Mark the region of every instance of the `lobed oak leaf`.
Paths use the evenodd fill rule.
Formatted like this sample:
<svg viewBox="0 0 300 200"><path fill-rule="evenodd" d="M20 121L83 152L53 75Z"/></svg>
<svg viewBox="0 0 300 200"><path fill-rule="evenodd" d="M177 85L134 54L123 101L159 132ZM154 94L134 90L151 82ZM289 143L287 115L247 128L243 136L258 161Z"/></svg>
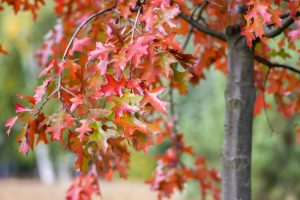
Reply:
<svg viewBox="0 0 300 200"><path fill-rule="evenodd" d="M121 42L121 45L124 45L123 33L126 31L126 26L123 28L119 28L119 26L114 20L110 20L106 25L106 29L105 32L108 37L108 39L112 39L114 36L120 44Z"/></svg>
<svg viewBox="0 0 300 200"><path fill-rule="evenodd" d="M165 4L162 4L161 7L162 14L160 23L163 24L165 23L166 24L172 28L176 27L176 24L172 21L180 12L179 6L176 4L170 7L166 7Z"/></svg>
<svg viewBox="0 0 300 200"><path fill-rule="evenodd" d="M248 14L249 19L253 19L254 17L256 20L259 15L263 20L263 23L271 23L271 19L272 15L269 13L270 3L271 2L262 2L261 0L258 0L252 3L249 3L253 5L253 7Z"/></svg>
<svg viewBox="0 0 300 200"><path fill-rule="evenodd" d="M105 96L109 96L115 93L119 96L122 96L122 90L127 84L127 82L124 76L123 75L119 81L114 79L112 75L108 74L106 76L107 84L101 87L100 92L101 93L105 95Z"/></svg>
<svg viewBox="0 0 300 200"><path fill-rule="evenodd" d="M39 113L38 117L36 119L35 129L38 135L38 137L36 141L36 146L39 142L43 141L45 143L43 144L48 144L48 139L46 134L46 130L48 126L46 126L48 125L44 122L48 120L44 115L43 113Z"/></svg>
<svg viewBox="0 0 300 200"><path fill-rule="evenodd" d="M127 60L132 60L133 58L133 63L137 66L141 61L141 57L145 55L148 55L149 51L149 42L155 39L155 38L153 35L147 34L136 38L136 39L132 44L127 47L127 51L126 56Z"/></svg>
<svg viewBox="0 0 300 200"><path fill-rule="evenodd" d="M142 98L140 106L144 106L148 103L151 104L154 109L159 111L165 114L167 114L167 110L166 107L168 103L163 101L158 98L158 95L162 93L165 89L165 88L161 87L163 88L157 88L150 91L151 90L145 90L145 95L143 99Z"/></svg>
<svg viewBox="0 0 300 200"><path fill-rule="evenodd" d="M119 118L123 116L123 113L129 112L130 113L136 112L140 109L137 106L142 97L138 95L126 93L125 95L120 98L121 97L113 96L112 96L107 100L114 103L115 104L113 108L112 109L115 113L115 118Z"/></svg>
<svg viewBox="0 0 300 200"><path fill-rule="evenodd" d="M281 27L282 25L282 18L281 20L280 16L282 13L283 12L281 8L273 8L275 9L270 9L269 12L271 13L272 17L271 16L271 21L277 25L277 26Z"/></svg>
<svg viewBox="0 0 300 200"><path fill-rule="evenodd" d="M133 90L134 93L139 95L143 95L143 90L141 86L141 80L137 79L130 79L129 81L128 79L127 86L128 88Z"/></svg>
<svg viewBox="0 0 300 200"><path fill-rule="evenodd" d="M60 119L51 120L55 123L53 124L55 125L47 127L46 132L46 133L50 133L52 134L51 137L52 140L56 140L60 142L61 144L63 141L63 132L67 127L65 123L59 118Z"/></svg>
<svg viewBox="0 0 300 200"><path fill-rule="evenodd" d="M39 78L47 74L49 74L50 70L52 70L52 69L54 65L54 61L55 63L54 59L48 66L41 71L38 75Z"/></svg>
<svg viewBox="0 0 300 200"><path fill-rule="evenodd" d="M22 104L16 103L15 106L16 107L15 112L17 113L30 112L33 110L31 109L30 109L21 105Z"/></svg>
<svg viewBox="0 0 300 200"><path fill-rule="evenodd" d="M186 72L180 72L174 67L172 67L173 71L173 77L172 81L174 86L177 87L178 87L178 89L181 95L182 94L186 94L188 89L185 78L188 77L188 72L184 71Z"/></svg>
<svg viewBox="0 0 300 200"><path fill-rule="evenodd" d="M16 117L11 118L6 121L5 126L8 127L7 134L10 135L10 133L14 125L18 119L18 116L14 116Z"/></svg>
<svg viewBox="0 0 300 200"><path fill-rule="evenodd" d="M80 52L84 50L84 47L88 46L90 42L90 38L85 38L79 39L75 38L73 44L73 46L70 51L70 55L72 56L75 51L76 51Z"/></svg>
<svg viewBox="0 0 300 200"><path fill-rule="evenodd" d="M100 192L98 180L96 174L91 170L85 175L83 174L77 177L76 177L75 181L72 182L72 184L68 190L66 196L66 200L91 200L93 194L100 195Z"/></svg>
<svg viewBox="0 0 300 200"><path fill-rule="evenodd" d="M106 130L105 132L102 127L102 123L100 122L94 122L96 123L92 123L91 127L95 130L94 131L89 137L89 141L92 142L96 142L97 146L98 146L99 150L103 150L106 154L109 146L108 141L109 138L114 137L114 133L111 133L113 132Z"/></svg>
<svg viewBox="0 0 300 200"><path fill-rule="evenodd" d="M133 133L131 137L132 139L133 144L136 150L143 150L146 154L148 151L148 149L151 144L153 144L153 141L152 141L150 136L141 132L137 131Z"/></svg>
<svg viewBox="0 0 300 200"><path fill-rule="evenodd" d="M115 71L116 71L115 73L119 74L121 70L122 71L124 70L126 66L128 61L126 57L126 53L125 51L122 51L118 52L119 53L113 55L114 65Z"/></svg>
<svg viewBox="0 0 300 200"><path fill-rule="evenodd" d="M139 110L138 109L138 108L125 103L121 103L121 104L114 107L113 110L115 113L115 117L118 118L119 118L124 115L122 114L126 112L133 113Z"/></svg>
<svg viewBox="0 0 300 200"><path fill-rule="evenodd" d="M145 27L146 31L150 31L152 30L155 23L155 18L156 18L153 6L145 6L145 9L144 9L140 18L140 21L145 23Z"/></svg>
<svg viewBox="0 0 300 200"><path fill-rule="evenodd" d="M81 69L81 66L73 61L74 60L65 60L62 65L63 65L63 69L67 69L68 71L68 73L72 79L72 80L76 80L76 74L79 69Z"/></svg>
<svg viewBox="0 0 300 200"><path fill-rule="evenodd" d="M113 60L109 60L111 61L105 60L100 60L98 64L96 65L96 69L99 70L102 76L106 74L107 70L107 66L113 62L115 61Z"/></svg>
<svg viewBox="0 0 300 200"><path fill-rule="evenodd" d="M98 58L102 60L107 60L108 58L109 53L115 50L113 49L115 48L113 43L106 43L104 44L100 42L97 42L96 45L96 49L90 52L89 51L88 60L90 61L96 58Z"/></svg>
<svg viewBox="0 0 300 200"><path fill-rule="evenodd" d="M80 119L81 126L75 129L75 131L79 133L78 137L81 142L82 142L83 138L85 133L92 131L92 130L89 126L89 120L87 119L82 119L81 121Z"/></svg>
<svg viewBox="0 0 300 200"><path fill-rule="evenodd" d="M291 0L293 1L288 1L286 5L286 6L290 12L290 16L293 17L295 17L296 13L299 12L299 1L297 0Z"/></svg>
<svg viewBox="0 0 300 200"><path fill-rule="evenodd" d="M122 126L124 130L124 134L126 138L129 138L135 131L139 131L143 133L148 133L147 126L133 116L127 113L121 117L114 120L114 122L117 126L118 125Z"/></svg>
<svg viewBox="0 0 300 200"><path fill-rule="evenodd" d="M39 103L39 101L40 103L43 97L46 92L46 88L48 85L53 79L54 78L50 77L44 80L42 85L41 86L37 86L34 90L35 90L35 95L33 96L35 100L35 104Z"/></svg>
<svg viewBox="0 0 300 200"><path fill-rule="evenodd" d="M162 73L167 77L169 77L169 75L172 69L171 68L171 64L176 63L177 61L173 55L169 53L164 53L160 55L159 56L159 60L158 58L159 65L162 69Z"/></svg>
<svg viewBox="0 0 300 200"><path fill-rule="evenodd" d="M80 94L78 95L77 96L70 99L70 100L72 103L71 108L70 106L70 111L72 112L79 106L77 105L82 105L83 103L83 101L84 95Z"/></svg>
<svg viewBox="0 0 300 200"><path fill-rule="evenodd" d="M29 147L27 143L26 137L24 137L21 142L21 144L18 150L19 152L25 154L23 155L27 155L28 151L29 151Z"/></svg>

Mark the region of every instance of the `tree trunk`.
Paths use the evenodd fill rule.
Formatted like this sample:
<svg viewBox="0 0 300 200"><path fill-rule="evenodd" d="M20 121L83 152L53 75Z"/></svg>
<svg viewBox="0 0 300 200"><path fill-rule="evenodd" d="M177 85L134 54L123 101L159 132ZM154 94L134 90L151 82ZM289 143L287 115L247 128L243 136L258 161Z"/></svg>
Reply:
<svg viewBox="0 0 300 200"><path fill-rule="evenodd" d="M254 76L254 63L253 54L248 46L247 46L245 37L241 36L239 26L236 25L227 27L226 32L228 47L228 71L225 95L226 108L225 109L224 140L222 158L223 165L222 178L222 200L251 200L251 155L252 137L253 111L255 99Z"/></svg>

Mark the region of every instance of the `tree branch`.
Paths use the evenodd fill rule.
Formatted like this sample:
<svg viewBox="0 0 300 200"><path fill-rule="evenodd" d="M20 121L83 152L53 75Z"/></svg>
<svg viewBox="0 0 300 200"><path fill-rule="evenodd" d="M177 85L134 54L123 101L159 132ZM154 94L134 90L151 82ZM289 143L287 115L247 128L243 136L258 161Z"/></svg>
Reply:
<svg viewBox="0 0 300 200"><path fill-rule="evenodd" d="M265 32L264 36L268 38L273 38L279 35L291 25L295 22L294 18L290 17L287 18L286 17L286 14L281 16L283 17L281 18L285 18L287 19L284 19L284 21L281 27L279 27L269 30L265 31ZM300 14L298 11L295 16L296 17L300 16Z"/></svg>
<svg viewBox="0 0 300 200"><path fill-rule="evenodd" d="M202 17L202 13L203 13L205 9L208 5L209 4L208 1L205 1L204 3L199 6L195 8L191 16L190 17L191 20L195 19L194 18L194 16L197 10L200 8L200 10L197 17L196 21L199 21ZM186 40L185 41L183 45L183 49L187 49L186 48L190 40L194 30L194 28L195 27L191 26Z"/></svg>
<svg viewBox="0 0 300 200"><path fill-rule="evenodd" d="M225 42L227 41L226 35L225 34L209 28L202 25L196 21L191 17L185 16L183 12L178 15L184 20L189 23L192 27L201 32L221 40ZM274 63L271 62L260 56L256 55L254 55L254 59L259 62L266 65L271 68L280 68L288 70L295 73L300 74L300 70L299 70L295 68L284 64ZM264 35L266 36L264 37L275 37L281 33L294 22L294 18L288 17L283 24L283 26L272 30ZM300 12L297 12L295 16L300 16ZM285 18L287 17L286 13L285 15L284 15L280 17Z"/></svg>
<svg viewBox="0 0 300 200"><path fill-rule="evenodd" d="M180 13L179 16L184 20L194 27L196 29L199 31L204 33L221 40L221 41L225 41L227 40L225 34L209 28L210 27L206 27L202 25L198 22L185 15L183 14L185 13Z"/></svg>
<svg viewBox="0 0 300 200"><path fill-rule="evenodd" d="M295 73L300 74L300 70L288 65L276 63L273 63L260 56L256 55L254 55L255 60L269 67L270 68L280 68L288 70Z"/></svg>

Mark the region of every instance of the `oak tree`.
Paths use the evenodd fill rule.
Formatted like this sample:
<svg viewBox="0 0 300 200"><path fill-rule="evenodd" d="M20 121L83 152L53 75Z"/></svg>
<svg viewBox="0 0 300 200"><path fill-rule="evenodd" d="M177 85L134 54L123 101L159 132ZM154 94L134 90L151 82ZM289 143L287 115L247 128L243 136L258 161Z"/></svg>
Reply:
<svg viewBox="0 0 300 200"><path fill-rule="evenodd" d="M38 77L44 81L35 88L33 96L17 95L22 103L16 103L16 116L7 120L8 136L17 121L23 126L17 139L20 143L19 151L26 154L40 142L47 143L57 141L74 153L77 157L74 167L83 174L75 180L67 193L67 199L90 199L92 194L99 194L98 177L110 180L115 172L119 172L120 176L126 178L130 154L129 147L147 152L149 145L158 144L167 139L171 140L171 145L163 155L157 157L158 163L152 178L148 182L153 190L158 191L158 198L170 197L175 190L182 191L186 182L196 179L204 200L209 192L216 199L231 200L236 199L251 200L251 159L252 125L253 117L269 106L264 97L265 93L272 94L276 101L276 109L287 117L300 112L299 71L296 67L271 61L277 58L288 59L291 51L300 52L295 42L300 37L299 0L232 0L228 1L218 0L105 0L55 0L55 12L58 19L57 24L46 36L43 44L36 54L41 71ZM205 158L196 154L191 147L184 144L184 138L177 125L173 93L177 89L182 96L188 92L187 83L197 84L205 78L204 70L214 66L228 77L225 95L226 102L224 132L225 136L223 148L222 195L218 186L220 179L219 173L206 165ZM46 3L42 0L2 0L1 4L11 6L16 14L20 11L32 12L34 20L37 16L37 10ZM195 163L193 167L186 166L182 160L183 153L194 157ZM61 106L50 112L44 109L51 100ZM186 46L193 42L193 54L184 53ZM185 42L182 46L177 39L178 34L187 37ZM161 97L168 89L170 94L169 103ZM4 54L9 53L0 46L0 52Z"/></svg>

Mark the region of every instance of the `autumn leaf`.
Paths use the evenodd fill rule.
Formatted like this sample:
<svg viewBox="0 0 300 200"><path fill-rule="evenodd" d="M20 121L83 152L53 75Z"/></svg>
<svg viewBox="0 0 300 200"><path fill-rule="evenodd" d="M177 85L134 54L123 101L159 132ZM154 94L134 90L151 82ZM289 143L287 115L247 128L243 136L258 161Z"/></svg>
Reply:
<svg viewBox="0 0 300 200"><path fill-rule="evenodd" d="M177 87L178 87L180 94L186 94L188 89L187 85L186 84L186 80L185 80L188 76L188 72L184 71L183 72L179 72L175 67L172 67L173 73L173 77L174 77L172 81L174 86Z"/></svg>
<svg viewBox="0 0 300 200"><path fill-rule="evenodd" d="M127 93L124 96L120 97L115 96L111 96L108 100L113 103L115 104L112 109L115 113L115 118L119 118L123 116L123 113L129 112L130 113L136 112L139 110L138 105L139 101L143 98L141 96L133 94Z"/></svg>
<svg viewBox="0 0 300 200"><path fill-rule="evenodd" d="M68 74L69 74L72 80L76 80L77 77L76 76L77 73L81 67L80 65L71 60L67 60L62 63L63 69L67 69L68 70Z"/></svg>
<svg viewBox="0 0 300 200"><path fill-rule="evenodd" d="M122 96L122 90L126 85L127 83L124 76L119 80L115 80L112 75L108 74L106 76L107 84L101 87L100 92L101 94L102 92L105 96L109 96L115 93L119 96Z"/></svg>
<svg viewBox="0 0 300 200"><path fill-rule="evenodd" d="M27 108L18 103L16 103L15 106L16 107L15 112L18 113L30 112L33 110L28 108Z"/></svg>
<svg viewBox="0 0 300 200"><path fill-rule="evenodd" d="M102 128L102 123L100 122L94 122L93 124L92 122L91 129L92 127L94 131L89 137L90 142L96 142L99 149L104 151L106 153L109 146L108 141L108 139L115 136L115 134L108 130L104 131Z"/></svg>
<svg viewBox="0 0 300 200"><path fill-rule="evenodd" d="M35 95L33 96L35 100L35 102L36 104L40 102L41 102L41 101L43 97L46 92L46 89L48 85L53 79L54 78L50 77L44 80L42 85L35 88Z"/></svg>
<svg viewBox="0 0 300 200"><path fill-rule="evenodd" d="M75 131L79 133L78 137L80 141L83 141L83 138L86 133L92 131L92 130L89 126L89 120L87 119L82 119L81 121L80 119L81 126L75 129Z"/></svg>
<svg viewBox="0 0 300 200"><path fill-rule="evenodd" d="M72 103L71 108L70 106L70 111L73 112L78 106L83 104L83 101L84 95L80 94L78 95L77 96L70 99L70 100Z"/></svg>
<svg viewBox="0 0 300 200"><path fill-rule="evenodd" d="M270 108L270 104L267 102L264 103L265 99L264 94L262 91L256 98L254 109L254 116L256 116L261 113L261 112L263 109L267 109Z"/></svg>
<svg viewBox="0 0 300 200"><path fill-rule="evenodd" d="M10 135L10 133L14 125L18 119L18 116L14 116L16 117L11 118L6 121L5 126L8 127L7 134Z"/></svg>
<svg viewBox="0 0 300 200"><path fill-rule="evenodd" d="M142 56L147 55L148 55L149 51L148 49L149 47L149 42L156 38L155 37L149 34L137 38L132 44L128 46L126 56L127 60L133 60L133 62L136 66L137 65L140 63L141 59Z"/></svg>
<svg viewBox="0 0 300 200"><path fill-rule="evenodd" d="M154 109L159 111L165 114L167 114L167 110L166 107L168 103L163 101L158 98L158 95L162 93L165 89L165 88L161 87L163 88L158 88L151 90L145 90L145 95L141 101L140 105L143 106L144 106L149 103L150 104L152 105Z"/></svg>
<svg viewBox="0 0 300 200"><path fill-rule="evenodd" d="M75 51L82 52L84 49L84 47L88 46L90 42L90 38L83 38L81 39L75 38L73 44L73 46L70 51L70 55L72 56Z"/></svg>
<svg viewBox="0 0 300 200"><path fill-rule="evenodd" d="M101 42L97 42L96 45L96 49L90 52L89 51L89 56L88 60L92 60L96 58L98 58L102 60L107 60L108 58L108 54L113 51L114 47L115 46L111 43L102 44Z"/></svg>
<svg viewBox="0 0 300 200"><path fill-rule="evenodd" d="M63 141L63 131L66 130L67 126L62 120L61 117L58 117L58 119L53 119L52 122L55 123L51 126L47 127L46 132L47 133L53 134L51 136L52 141L53 140L56 140L60 142L61 144Z"/></svg>
<svg viewBox="0 0 300 200"><path fill-rule="evenodd" d="M133 116L129 114L124 114L123 116L114 120L114 123L123 127L124 131L124 136L127 138L131 136L135 131L139 131L143 133L148 133L147 126Z"/></svg>
<svg viewBox="0 0 300 200"><path fill-rule="evenodd" d="M29 150L29 146L28 146L26 138L24 137L21 142L21 144L18 150L19 152L25 154L23 155L27 155L27 153Z"/></svg>
<svg viewBox="0 0 300 200"><path fill-rule="evenodd" d="M8 52L4 50L1 44L0 45L0 54L4 54L7 55L8 53Z"/></svg>

